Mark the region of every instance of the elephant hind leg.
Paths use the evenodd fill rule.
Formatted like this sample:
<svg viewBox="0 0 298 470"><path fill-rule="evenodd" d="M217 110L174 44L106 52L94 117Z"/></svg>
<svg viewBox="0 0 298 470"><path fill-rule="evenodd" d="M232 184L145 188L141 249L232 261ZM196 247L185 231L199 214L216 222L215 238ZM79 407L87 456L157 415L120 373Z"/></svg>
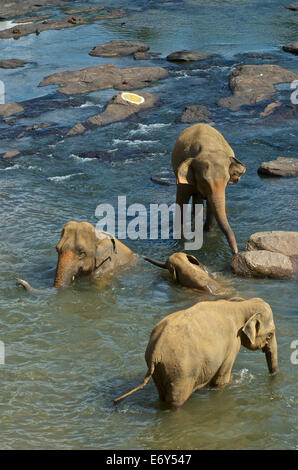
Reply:
<svg viewBox="0 0 298 470"><path fill-rule="evenodd" d="M172 408L180 408L187 400L194 391L194 379L186 378L180 378L182 379L177 379L169 384L166 394L165 400L168 405Z"/></svg>

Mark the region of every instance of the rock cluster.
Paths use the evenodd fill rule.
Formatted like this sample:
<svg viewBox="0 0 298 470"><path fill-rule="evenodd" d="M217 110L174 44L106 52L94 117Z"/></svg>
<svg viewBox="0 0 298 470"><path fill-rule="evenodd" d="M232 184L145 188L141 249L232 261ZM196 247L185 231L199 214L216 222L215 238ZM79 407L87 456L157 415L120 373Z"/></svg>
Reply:
<svg viewBox="0 0 298 470"><path fill-rule="evenodd" d="M245 252L240 253L234 256L231 262L232 267L237 274L245 276L281 278L290 278L294 276L297 270L294 258L298 258L298 232L274 231L270 232L258 232L252 235L248 241Z"/></svg>

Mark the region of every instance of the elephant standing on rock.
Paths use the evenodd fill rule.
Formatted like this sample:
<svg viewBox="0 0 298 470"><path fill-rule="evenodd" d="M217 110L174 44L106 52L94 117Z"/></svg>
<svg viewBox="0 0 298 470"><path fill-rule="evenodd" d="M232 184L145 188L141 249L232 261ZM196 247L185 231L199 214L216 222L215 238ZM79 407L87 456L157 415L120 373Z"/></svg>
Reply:
<svg viewBox="0 0 298 470"><path fill-rule="evenodd" d="M246 170L245 166L238 160L235 157L233 150L221 134L215 129L207 124L196 124L186 129L181 133L176 142L172 154L172 164L176 179L177 186L176 203L181 207L181 214L183 214L183 205L188 203L192 195L194 204L203 204L203 200L207 200L207 209L206 220L204 226L204 231L209 231L214 229L217 222L227 239L233 253L237 255L238 249L235 237L227 219L226 210L225 189L227 184L234 184L238 182L241 176Z"/></svg>
<svg viewBox="0 0 298 470"><path fill-rule="evenodd" d="M224 289L220 285L208 272L206 268L202 265L196 257L182 252L178 252L171 255L165 263L162 263L153 259L146 257L144 259L157 266L168 270L173 280L174 281L186 287L195 289L215 295L222 294L224 293Z"/></svg>
<svg viewBox="0 0 298 470"><path fill-rule="evenodd" d="M80 222L70 221L64 227L62 231L61 238L56 247L58 254L58 261L54 283L55 288L67 287L74 279L82 275L91 275L93 279L99 279L106 275L111 274L120 267L128 265L138 258L127 246L126 246L113 236L103 231L96 231L95 227L88 222ZM34 291L26 281L18 280L18 284L23 286L26 290L30 290Z"/></svg>
<svg viewBox="0 0 298 470"><path fill-rule="evenodd" d="M156 325L151 334L145 354L148 371L142 384L114 401L117 402L145 386L152 376L159 393L159 398L171 407L176 408L182 406L193 392L209 384L213 386L224 386L230 382L232 368L241 345L250 350L262 349L266 356L267 363L270 374L276 374L278 370L278 363L277 346L273 314L269 304L260 298L253 298L249 300L236 298L229 301L223 300L200 302L190 308L173 313L167 316Z"/></svg>

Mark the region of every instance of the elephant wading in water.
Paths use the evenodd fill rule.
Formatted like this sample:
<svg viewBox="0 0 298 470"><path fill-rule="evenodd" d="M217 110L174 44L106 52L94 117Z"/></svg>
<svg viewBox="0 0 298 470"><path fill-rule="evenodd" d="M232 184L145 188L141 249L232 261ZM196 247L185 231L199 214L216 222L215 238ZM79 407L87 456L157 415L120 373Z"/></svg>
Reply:
<svg viewBox="0 0 298 470"><path fill-rule="evenodd" d="M120 267L128 265L136 260L137 256L126 246L113 236L103 231L97 231L93 225L87 222L80 222L70 221L64 227L62 231L61 238L56 247L58 254L58 261L54 283L54 287L58 289L69 285L77 277L83 275L90 275L95 280L112 273ZM19 279L17 285L22 285L26 290L36 291L25 281Z"/></svg>
<svg viewBox="0 0 298 470"><path fill-rule="evenodd" d="M181 407L193 392L209 384L213 386L224 386L230 382L232 368L241 345L250 350L262 349L266 356L269 372L275 375L278 371L278 357L273 314L269 304L260 298L246 300L236 298L229 301L223 300L200 302L190 308L170 314L158 323L152 331L145 354L148 371L142 384L114 401L116 402L144 387L152 376L159 393L159 398L172 408Z"/></svg>
<svg viewBox="0 0 298 470"><path fill-rule="evenodd" d="M208 272L206 268L200 263L198 259L191 255L182 252L178 252L171 255L165 263L160 262L150 258L146 257L144 259L157 266L168 270L174 282L181 284L183 286L198 290L215 295L222 294L224 293L224 289L220 285Z"/></svg>
<svg viewBox="0 0 298 470"><path fill-rule="evenodd" d="M193 199L193 204L203 204L203 200L207 200L207 209L206 218L204 226L204 231L210 231L214 229L217 221L220 228L225 235L233 253L237 255L238 251L236 240L227 218L226 209L225 189L227 184L234 184L238 182L241 176L246 170L245 166L238 160L235 157L233 150L221 134L215 129L207 124L196 124L186 129L181 133L176 142L172 152L172 164L176 179L177 188L176 199L176 203L181 207L181 214L183 214L183 205L188 203L191 195Z"/></svg>

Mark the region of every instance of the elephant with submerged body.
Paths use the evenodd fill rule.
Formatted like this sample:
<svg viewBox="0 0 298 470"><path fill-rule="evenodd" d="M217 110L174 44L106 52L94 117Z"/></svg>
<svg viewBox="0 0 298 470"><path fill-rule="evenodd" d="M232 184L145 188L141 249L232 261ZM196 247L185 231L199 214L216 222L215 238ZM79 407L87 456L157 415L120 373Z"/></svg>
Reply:
<svg viewBox="0 0 298 470"><path fill-rule="evenodd" d="M203 204L203 200L207 200L207 207L206 218L204 226L204 231L212 231L218 222L220 228L225 235L232 251L234 254L238 253L238 249L236 239L227 219L225 191L227 184L234 184L238 182L241 176L246 170L245 166L236 158L232 149L228 143L220 133L208 124L196 124L186 129L181 133L176 142L172 152L172 164L176 179L177 188L176 197L176 203L181 207L181 214L183 214L183 205L188 203L191 197L193 198L193 204Z"/></svg>
<svg viewBox="0 0 298 470"><path fill-rule="evenodd" d="M67 286L79 276L89 275L95 280L100 279L107 275L112 274L119 268L128 265L136 260L137 256L125 245L117 239L106 232L96 230L94 226L88 222L81 222L69 221L64 227L61 234L61 238L56 247L58 254L58 260L54 283L54 287L58 289ZM18 280L18 284L23 286L27 290L35 291L25 280Z"/></svg>
<svg viewBox="0 0 298 470"><path fill-rule="evenodd" d="M182 252L172 253L165 263L144 256L144 260L148 261L154 265L168 270L174 282L176 282L186 287L199 290L200 291L215 295L224 294L224 288L209 274L207 269L200 262L196 257Z"/></svg>
<svg viewBox="0 0 298 470"><path fill-rule="evenodd" d="M119 401L144 387L152 376L157 388L160 400L164 402L171 407L177 408L183 405L193 392L207 385L218 386L224 386L230 382L232 368L241 345L252 351L261 349L265 354L270 374L276 374L278 370L278 355L273 314L269 304L260 298L253 298L249 300L235 299L200 302L190 308L173 313L167 316L156 325L151 334L145 353L145 359L148 367L148 371L142 384L113 401Z"/></svg>

